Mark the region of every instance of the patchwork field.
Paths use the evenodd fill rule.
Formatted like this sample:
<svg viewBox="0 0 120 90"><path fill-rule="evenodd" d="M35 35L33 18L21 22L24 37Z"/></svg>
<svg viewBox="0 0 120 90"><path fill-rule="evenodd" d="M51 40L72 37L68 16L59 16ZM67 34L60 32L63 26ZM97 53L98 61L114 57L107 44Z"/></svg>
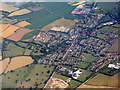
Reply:
<svg viewBox="0 0 120 90"><path fill-rule="evenodd" d="M63 27L61 26L68 28L66 29L70 29L75 25L76 21L74 20L70 20L63 18L61 18L47 25L40 30L45 31L51 30L51 29L56 26ZM66 32L65 30L64 32ZM56 31L57 31L57 30L56 29Z"/></svg>
<svg viewBox="0 0 120 90"><path fill-rule="evenodd" d="M2 87L5 88L15 88L18 83L23 81L27 78L31 71L34 67L34 64L33 64L20 68L17 69L12 72L9 72L1 76L2 78Z"/></svg>
<svg viewBox="0 0 120 90"><path fill-rule="evenodd" d="M6 29L11 25L9 24L0 24L0 32L4 31Z"/></svg>
<svg viewBox="0 0 120 90"><path fill-rule="evenodd" d="M6 4L0 3L0 6L2 6L2 8L0 8L1 11L11 12L19 9L20 8L13 6L15 5Z"/></svg>
<svg viewBox="0 0 120 90"><path fill-rule="evenodd" d="M32 31L32 30L25 28L21 28L19 29L15 32L15 33L8 37L6 38L14 41L17 41L21 40L24 35Z"/></svg>
<svg viewBox="0 0 120 90"><path fill-rule="evenodd" d="M1 33L1 37L6 38L14 33L15 33L16 30L20 28L21 27L18 27L14 25L10 25L7 29L2 32Z"/></svg>
<svg viewBox="0 0 120 90"><path fill-rule="evenodd" d="M33 7L28 7L28 9L30 9L32 11L38 11L44 8L42 7L35 7L37 8Z"/></svg>
<svg viewBox="0 0 120 90"><path fill-rule="evenodd" d="M36 64L34 68L33 68L31 72L28 76L24 81L18 83L16 87L31 88L37 88L35 87L39 88L42 88L47 82L50 76L51 75L54 68L54 66L43 65L37 64Z"/></svg>
<svg viewBox="0 0 120 90"><path fill-rule="evenodd" d="M4 18L3 17L1 21L0 19L0 22L3 22L0 24L13 24L17 22L19 20L15 19Z"/></svg>
<svg viewBox="0 0 120 90"><path fill-rule="evenodd" d="M97 34L97 37L102 39L106 37L107 36L103 34L99 34L98 36Z"/></svg>
<svg viewBox="0 0 120 90"><path fill-rule="evenodd" d="M24 27L28 25L30 25L32 24L26 21L22 21L14 25L21 27Z"/></svg>
<svg viewBox="0 0 120 90"><path fill-rule="evenodd" d="M99 74L97 75L90 80L86 83L87 85L100 86L104 86L113 87L117 88L119 84L118 85L119 75L117 74L113 76L109 76L101 74ZM111 82L112 82L112 83L111 84Z"/></svg>
<svg viewBox="0 0 120 90"><path fill-rule="evenodd" d="M17 56L19 57L15 57L11 59L9 64L6 70L5 69L5 73L10 72L8 71L14 70L19 68L30 64L33 63L34 60L29 56Z"/></svg>
<svg viewBox="0 0 120 90"><path fill-rule="evenodd" d="M6 58L1 61L0 62L0 74L2 74L6 69L10 61L10 58Z"/></svg>
<svg viewBox="0 0 120 90"><path fill-rule="evenodd" d="M25 49L16 45L12 45L8 51L3 51L3 56L4 58L17 56L19 55L23 55L25 50ZM11 54L11 52L12 52L12 53Z"/></svg>
<svg viewBox="0 0 120 90"><path fill-rule="evenodd" d="M26 9L22 9L17 11L11 13L11 14L8 15L8 17L17 16L27 14L31 12L30 10Z"/></svg>

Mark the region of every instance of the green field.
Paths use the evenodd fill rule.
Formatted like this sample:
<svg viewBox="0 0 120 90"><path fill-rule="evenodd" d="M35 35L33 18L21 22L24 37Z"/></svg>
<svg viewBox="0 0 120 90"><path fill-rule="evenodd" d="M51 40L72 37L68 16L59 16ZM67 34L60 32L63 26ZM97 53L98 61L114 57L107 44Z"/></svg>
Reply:
<svg viewBox="0 0 120 90"><path fill-rule="evenodd" d="M79 62L78 66L77 64L76 67L84 69L90 64L86 62Z"/></svg>
<svg viewBox="0 0 120 90"><path fill-rule="evenodd" d="M76 88L82 84L82 83L79 82L74 80L71 80L69 83L72 88Z"/></svg>
<svg viewBox="0 0 120 90"><path fill-rule="evenodd" d="M52 73L54 69L54 66L44 65L36 64L29 75L27 77L23 82L22 80L22 84L20 83L18 83L16 87L21 87L28 88L32 87L33 88L37 87L38 88L43 88L44 86L47 82L50 77L50 76Z"/></svg>
<svg viewBox="0 0 120 90"><path fill-rule="evenodd" d="M23 54L25 50L25 49L20 47L16 45L14 45L9 48L11 49L7 51L3 51L3 56L4 58L17 56L19 55L23 55Z"/></svg>
<svg viewBox="0 0 120 90"><path fill-rule="evenodd" d="M53 76L53 77L61 79L65 81L69 78L70 77L68 77L55 73Z"/></svg>
<svg viewBox="0 0 120 90"><path fill-rule="evenodd" d="M33 38L33 36L37 35L39 32L39 30L35 30L33 31L28 33L24 35L22 39L20 40L25 40Z"/></svg>
<svg viewBox="0 0 120 90"><path fill-rule="evenodd" d="M103 31L113 32L117 30L118 29L108 26L102 28L98 30Z"/></svg>
<svg viewBox="0 0 120 90"><path fill-rule="evenodd" d="M89 62L89 63L96 60L98 58L91 55L92 54L83 53L81 54L85 56L85 60L83 61L88 62Z"/></svg>
<svg viewBox="0 0 120 90"><path fill-rule="evenodd" d="M9 72L3 75L2 78L2 83L3 81L2 87L5 88L15 88L18 83L25 80L30 73L31 71L34 67L33 63L32 65L30 65L27 67L23 67L18 69L13 72Z"/></svg>
<svg viewBox="0 0 120 90"><path fill-rule="evenodd" d="M2 19L1 21L0 19L0 23L3 24L13 24L19 21L16 19L3 18Z"/></svg>
<svg viewBox="0 0 120 90"><path fill-rule="evenodd" d="M46 25L62 17L64 17L70 19L75 19L76 17L77 16L73 16L71 13L71 12L75 7L69 5L68 6L66 2L45 2L41 3L37 3L38 5L42 5L40 6L45 8L43 9L35 12L29 13L30 14L14 17L15 18L20 20L24 20L25 19L33 25L26 26L27 28L34 29L40 29L44 27Z"/></svg>
<svg viewBox="0 0 120 90"><path fill-rule="evenodd" d="M106 37L107 36L103 34L99 34L98 36L97 34L97 37L102 39Z"/></svg>
<svg viewBox="0 0 120 90"><path fill-rule="evenodd" d="M84 69L82 73L78 78L78 80L83 82L88 79L88 78L92 72L85 70Z"/></svg>

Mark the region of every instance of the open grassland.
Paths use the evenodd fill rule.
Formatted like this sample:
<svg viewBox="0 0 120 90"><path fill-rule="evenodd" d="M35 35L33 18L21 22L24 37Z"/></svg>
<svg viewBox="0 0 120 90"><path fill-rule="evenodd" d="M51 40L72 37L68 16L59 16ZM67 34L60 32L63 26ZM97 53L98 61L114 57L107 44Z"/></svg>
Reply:
<svg viewBox="0 0 120 90"><path fill-rule="evenodd" d="M2 74L6 69L10 61L10 58L6 58L1 61L0 62L0 74Z"/></svg>
<svg viewBox="0 0 120 90"><path fill-rule="evenodd" d="M117 29L109 26L105 26L107 27L104 27L98 30L102 31L113 32L117 30Z"/></svg>
<svg viewBox="0 0 120 90"><path fill-rule="evenodd" d="M119 84L118 83L119 78L120 78L118 74L117 74L113 76L109 76L101 74L99 74L97 75L90 80L85 84L89 85L100 86L104 86L113 87L117 88Z"/></svg>
<svg viewBox="0 0 120 90"><path fill-rule="evenodd" d="M73 80L72 80L69 82L70 86L70 87L75 88L77 88L80 84L81 86L81 83L77 81Z"/></svg>
<svg viewBox="0 0 120 90"><path fill-rule="evenodd" d="M19 20L15 19L4 18L3 17L1 21L0 19L1 24L13 24L17 22Z"/></svg>
<svg viewBox="0 0 120 90"><path fill-rule="evenodd" d="M74 20L70 20L63 18L61 18L47 25L40 30L45 31L52 30L50 29L56 26L63 26L70 29L75 25L76 21Z"/></svg>
<svg viewBox="0 0 120 90"><path fill-rule="evenodd" d="M22 21L14 25L21 27L24 27L28 25L30 25L32 24L26 21Z"/></svg>
<svg viewBox="0 0 120 90"><path fill-rule="evenodd" d="M20 55L24 55L23 54L25 50L25 49L20 47L16 45L12 45L8 51L3 51L3 56L4 58L8 57L12 57Z"/></svg>
<svg viewBox="0 0 120 90"><path fill-rule="evenodd" d="M92 72L85 70L83 70L82 73L78 78L78 80L83 82L88 79L90 75Z"/></svg>
<svg viewBox="0 0 120 90"><path fill-rule="evenodd" d="M98 58L93 56L93 55L86 53L82 53L83 56L84 54L85 59L84 60L85 62L89 62L89 63L96 60Z"/></svg>
<svg viewBox="0 0 120 90"><path fill-rule="evenodd" d="M15 33L16 30L20 28L21 27L18 27L14 25L10 25L9 27L2 32L1 31L1 35L0 36L4 38L6 38L14 33Z"/></svg>
<svg viewBox="0 0 120 90"><path fill-rule="evenodd" d="M15 5L6 4L0 3L1 8L0 9L2 11L11 12L19 9L20 8L13 6Z"/></svg>
<svg viewBox="0 0 120 90"><path fill-rule="evenodd" d="M34 70L33 68L31 72L26 79L22 82L17 84L16 88L17 87L21 87L28 88L32 87L33 88L37 87L38 88L43 88L43 87L47 82L50 77L51 73L52 74L54 67L55 66L43 65L37 64L36 66L35 64Z"/></svg>
<svg viewBox="0 0 120 90"><path fill-rule="evenodd" d="M14 70L19 68L30 64L33 63L34 60L29 56L17 56L19 57L15 57L11 59L9 64L6 70L5 69L5 73L10 72L8 71Z"/></svg>
<svg viewBox="0 0 120 90"><path fill-rule="evenodd" d="M103 39L107 36L103 34L100 34L96 36L99 37L97 38Z"/></svg>
<svg viewBox="0 0 120 90"><path fill-rule="evenodd" d="M6 38L14 41L20 41L23 37L25 35L30 32L32 32L32 30L25 28L22 28L18 29L15 33L8 37Z"/></svg>
<svg viewBox="0 0 120 90"><path fill-rule="evenodd" d="M17 11L11 13L11 14L8 15L8 17L17 16L27 14L31 12L30 10L26 9L22 9Z"/></svg>
<svg viewBox="0 0 120 90"><path fill-rule="evenodd" d="M12 72L7 72L9 73L4 74L0 77L2 77L2 84L3 82L2 87L5 88L15 88L17 84L22 82L23 81L27 78L31 71L34 67L34 64L30 64L32 65L27 66L17 69Z"/></svg>
<svg viewBox="0 0 120 90"><path fill-rule="evenodd" d="M49 24L54 21L61 18L62 17L69 19L73 19L72 20L76 18L76 16L75 16L70 13L75 7L69 5L68 6L66 2L49 2L51 3L47 2L43 3L38 2L37 4L41 6L42 7L44 8L41 10L40 10L33 12L29 13L29 14L16 17L14 17L20 20L25 20L25 19L32 24L28 26L25 28L36 29L40 29L44 27L45 25Z"/></svg>
<svg viewBox="0 0 120 90"><path fill-rule="evenodd" d="M4 31L4 30L10 26L10 24L0 24L0 32Z"/></svg>
<svg viewBox="0 0 120 90"><path fill-rule="evenodd" d="M118 49L119 45L120 38L116 40L113 44L108 51L113 52L119 52L119 47Z"/></svg>

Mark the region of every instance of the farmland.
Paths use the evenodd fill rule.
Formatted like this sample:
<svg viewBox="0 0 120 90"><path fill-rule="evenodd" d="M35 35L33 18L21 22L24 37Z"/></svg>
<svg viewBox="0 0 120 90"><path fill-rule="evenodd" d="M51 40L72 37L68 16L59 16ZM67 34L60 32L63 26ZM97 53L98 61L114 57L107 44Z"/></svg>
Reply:
<svg viewBox="0 0 120 90"><path fill-rule="evenodd" d="M118 87L118 77L119 79L118 74L115 75L111 77L106 75L100 74L97 75L90 80L86 83L87 85L100 86L105 86ZM111 84L111 82L112 82L112 83Z"/></svg>
<svg viewBox="0 0 120 90"><path fill-rule="evenodd" d="M63 26L69 29L70 29L74 26L76 21L74 20L70 20L63 18L61 18L47 25L40 30L45 31L52 30L50 29L56 26Z"/></svg>
<svg viewBox="0 0 120 90"><path fill-rule="evenodd" d="M97 37L102 39L106 37L107 36L103 34L99 34L98 36L97 34Z"/></svg>
<svg viewBox="0 0 120 90"><path fill-rule="evenodd" d="M15 5L6 4L0 3L0 6L2 6L2 8L0 8L1 11L11 12L19 9L20 8L13 6Z"/></svg>
<svg viewBox="0 0 120 90"><path fill-rule="evenodd" d="M16 87L21 87L28 88L32 87L33 88L38 87L36 88L41 88L45 85L51 74L54 68L54 66L42 65L36 64L38 65L35 65L31 72L26 79L26 81L25 79L22 83L18 83ZM40 77L38 77L39 74Z"/></svg>
<svg viewBox="0 0 120 90"><path fill-rule="evenodd" d="M28 25L31 25L31 23L24 21L22 21L16 24L15 25L20 27L24 27Z"/></svg>
<svg viewBox="0 0 120 90"><path fill-rule="evenodd" d="M21 40L24 35L30 32L32 32L32 30L25 28L22 28L18 29L15 33L8 37L6 38L14 41L18 41Z"/></svg>
<svg viewBox="0 0 120 90"><path fill-rule="evenodd" d="M34 60L30 57L28 56L17 56L19 57L15 57L11 59L9 64L6 70L5 69L5 73L10 72L8 71L15 70L16 69L30 64L33 63Z"/></svg>
<svg viewBox="0 0 120 90"><path fill-rule="evenodd" d="M10 24L0 24L0 32L4 31L4 30L10 26Z"/></svg>
<svg viewBox="0 0 120 90"><path fill-rule="evenodd" d="M19 21L16 19L3 18L2 17L2 21L0 19L0 23L1 21L3 25L4 24L13 24Z"/></svg>
<svg viewBox="0 0 120 90"><path fill-rule="evenodd" d="M61 3L53 2L55 3L50 2L52 3L38 3L38 5L40 5L44 8L41 10L39 10L35 12L32 12L26 15L22 16L15 17L16 19L23 20L25 19L33 25L26 26L28 27L26 28L35 29L40 29L44 27L45 25L49 24L54 21L61 18L62 17L69 19L75 19L75 16L74 16L70 13L75 7L70 6L63 2ZM57 10L54 9L58 8L57 9Z"/></svg>
<svg viewBox="0 0 120 90"><path fill-rule="evenodd" d="M90 64L86 62L79 62L78 66L77 64L76 67L84 69Z"/></svg>
<svg viewBox="0 0 120 90"><path fill-rule="evenodd" d="M27 14L31 12L30 10L26 9L20 9L22 10L15 11L8 15L8 17L16 16L21 15Z"/></svg>

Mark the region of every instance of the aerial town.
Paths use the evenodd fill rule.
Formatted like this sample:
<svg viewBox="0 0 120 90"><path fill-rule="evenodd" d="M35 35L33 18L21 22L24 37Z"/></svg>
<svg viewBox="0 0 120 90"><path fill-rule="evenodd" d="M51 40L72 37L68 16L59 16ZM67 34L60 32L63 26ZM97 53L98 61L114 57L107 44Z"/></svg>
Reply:
<svg viewBox="0 0 120 90"><path fill-rule="evenodd" d="M2 81L0 81L2 88L40 88L40 90L44 88L76 88L74 89L83 88L120 88L118 81L120 77L119 76L120 72L119 47L118 43L120 39L119 36L119 32L120 24L118 14L118 6L119 2L93 2L81 1L79 2L29 2L17 4L15 2L11 3L10 2L6 3L0 3L2 7L0 10L1 14L0 25L0 52L1 50L0 57L0 78L2 78ZM100 5L104 3L104 6ZM105 7L106 4L109 7Z"/></svg>

